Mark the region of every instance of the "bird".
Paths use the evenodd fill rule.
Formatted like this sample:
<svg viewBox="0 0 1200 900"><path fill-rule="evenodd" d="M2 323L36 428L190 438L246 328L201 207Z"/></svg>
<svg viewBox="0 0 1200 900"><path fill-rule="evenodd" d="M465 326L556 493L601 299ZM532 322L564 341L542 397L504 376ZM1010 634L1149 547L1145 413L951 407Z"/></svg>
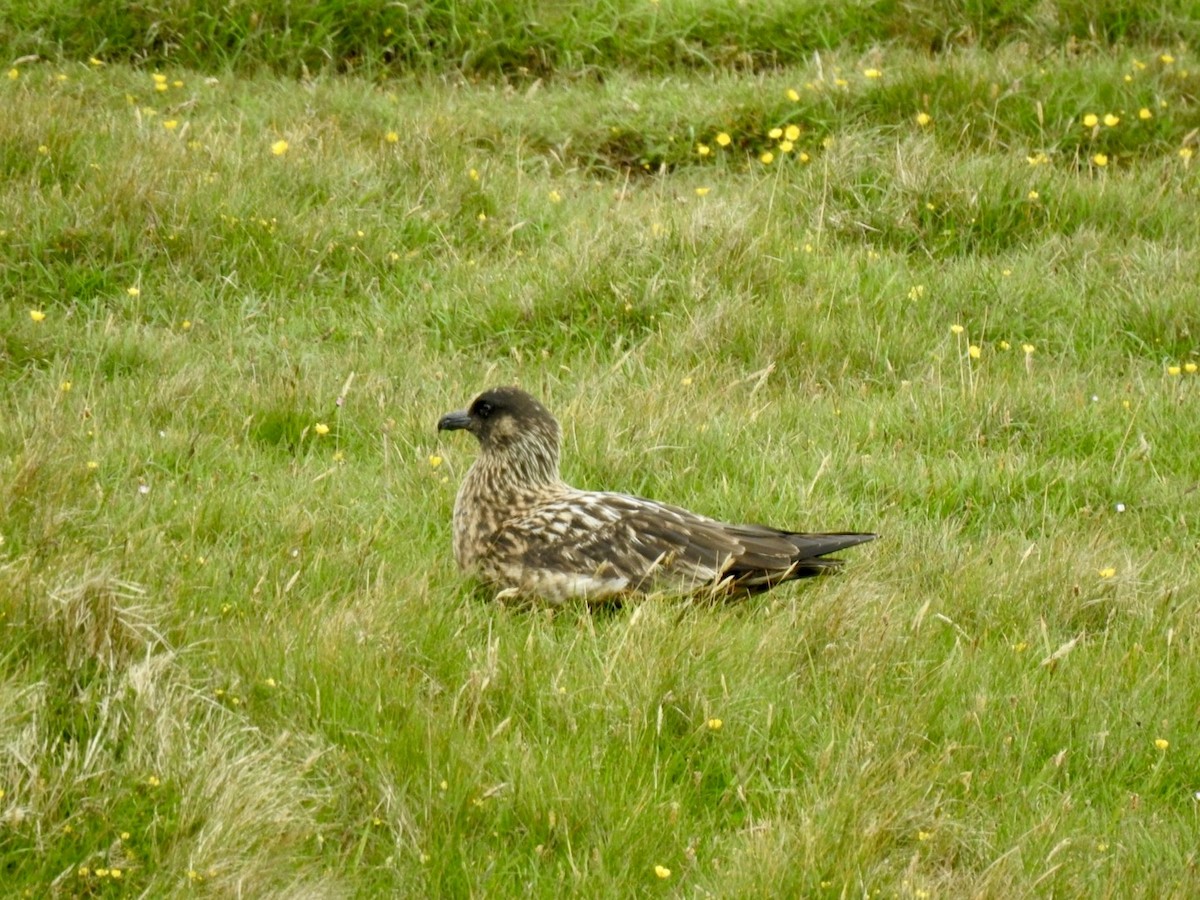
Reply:
<svg viewBox="0 0 1200 900"><path fill-rule="evenodd" d="M453 513L453 553L460 569L499 591L497 599L519 598L556 604L580 598L589 604L655 594L729 596L754 594L783 582L837 571L843 561L826 556L877 538L873 533L811 533L782 530L761 525L730 524L672 505L622 493L579 490L560 478L560 425L553 415L533 396L516 386L490 388L477 396L466 409L444 414L437 423L438 432L464 430L476 437L480 449L457 491Z"/></svg>

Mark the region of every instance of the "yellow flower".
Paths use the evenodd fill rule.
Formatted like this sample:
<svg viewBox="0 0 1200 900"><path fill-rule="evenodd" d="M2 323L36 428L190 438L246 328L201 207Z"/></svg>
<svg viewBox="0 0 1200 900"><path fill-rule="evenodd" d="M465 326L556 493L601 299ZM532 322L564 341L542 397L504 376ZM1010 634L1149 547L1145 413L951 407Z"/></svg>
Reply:
<svg viewBox="0 0 1200 900"><path fill-rule="evenodd" d="M917 834L918 840L923 842L928 840L932 837L932 833L927 831L919 830Z"/></svg>
<svg viewBox="0 0 1200 900"><path fill-rule="evenodd" d="M708 729L712 731L720 731L723 725L723 721L719 718L713 718L708 719L707 724Z"/></svg>
<svg viewBox="0 0 1200 900"><path fill-rule="evenodd" d="M671 870L661 865L656 865L654 868L655 875L660 879L668 879L671 875Z"/></svg>
<svg viewBox="0 0 1200 900"><path fill-rule="evenodd" d="M99 463L94 460L89 460L86 464L86 468L90 471L96 471L99 467Z"/></svg>
<svg viewBox="0 0 1200 900"><path fill-rule="evenodd" d="M127 295L131 297L138 297L140 294L140 288L136 286L131 286L126 289Z"/></svg>
<svg viewBox="0 0 1200 900"><path fill-rule="evenodd" d="M397 143L399 140L399 134L395 131L388 131L385 135L385 141L389 143Z"/></svg>
<svg viewBox="0 0 1200 900"><path fill-rule="evenodd" d="M1154 743L1156 748L1161 751L1166 751L1169 747L1169 741L1163 738L1157 738Z"/></svg>
<svg viewBox="0 0 1200 900"><path fill-rule="evenodd" d="M157 84L165 84L167 81L167 77L160 73L152 73L152 80Z"/></svg>
<svg viewBox="0 0 1200 900"><path fill-rule="evenodd" d="M784 130L784 138L789 141L795 141L800 137L801 129L797 126L793 124L787 126Z"/></svg>
<svg viewBox="0 0 1200 900"><path fill-rule="evenodd" d="M1198 368L1200 368L1197 363L1193 362L1187 362L1183 367L1184 371L1190 374L1193 374L1197 372Z"/></svg>
<svg viewBox="0 0 1200 900"><path fill-rule="evenodd" d="M42 311L37 309L33 309L28 312L31 320L36 323L41 322L46 318L46 314Z"/></svg>
<svg viewBox="0 0 1200 900"><path fill-rule="evenodd" d="M101 60L93 56L94 57L89 57L88 63L95 67L99 67L105 65L104 61Z"/></svg>
<svg viewBox="0 0 1200 900"><path fill-rule="evenodd" d="M1100 569L1098 573L1100 577L1105 579L1114 577L1116 573L1116 569L1113 567L1106 567L1101 569Z"/></svg>
<svg viewBox="0 0 1200 900"><path fill-rule="evenodd" d="M1032 166L1042 165L1050 163L1048 155L1043 152L1039 152L1031 156L1027 156L1027 162Z"/></svg>
<svg viewBox="0 0 1200 900"><path fill-rule="evenodd" d="M178 127L178 120L170 119L171 120L166 120L162 123L165 130L173 130Z"/></svg>
<svg viewBox="0 0 1200 900"><path fill-rule="evenodd" d="M1008 351L1011 347L1009 342L1005 340L1001 340L998 344L999 349L1003 351Z"/></svg>
<svg viewBox="0 0 1200 900"><path fill-rule="evenodd" d="M699 156L704 157L708 156L711 152L711 148L707 145L700 143L696 146L696 151Z"/></svg>
<svg viewBox="0 0 1200 900"><path fill-rule="evenodd" d="M951 332L956 335L963 333L965 327L960 324L956 323L950 326Z"/></svg>
<svg viewBox="0 0 1200 900"><path fill-rule="evenodd" d="M1040 196L1038 190L1030 190L1027 196L1029 200L1034 201L1038 200Z"/></svg>
<svg viewBox="0 0 1200 900"><path fill-rule="evenodd" d="M702 197L707 195L710 191L710 187L697 187L695 190L696 195Z"/></svg>
<svg viewBox="0 0 1200 900"><path fill-rule="evenodd" d="M122 870L119 868L112 868L110 871L111 878L116 879L120 879L122 876Z"/></svg>
<svg viewBox="0 0 1200 900"><path fill-rule="evenodd" d="M1092 128L1096 126L1099 120L1095 114L1088 113L1083 117L1082 122L1085 127Z"/></svg>
<svg viewBox="0 0 1200 900"><path fill-rule="evenodd" d="M789 140L785 140L780 143L778 148L781 153L787 153L792 151L794 147L793 142Z"/></svg>
<svg viewBox="0 0 1200 900"><path fill-rule="evenodd" d="M84 878L88 877L90 873L90 869L86 866L81 866L78 870L77 874L79 878Z"/></svg>
<svg viewBox="0 0 1200 900"><path fill-rule="evenodd" d="M1027 355L1032 355L1035 351L1035 346L1029 343L1023 343L1022 348L1023 352Z"/></svg>
<svg viewBox="0 0 1200 900"><path fill-rule="evenodd" d="M1167 53L1165 53L1160 56L1160 61L1165 64L1169 65L1175 62L1175 58L1171 55Z"/></svg>
<svg viewBox="0 0 1200 900"><path fill-rule="evenodd" d="M1182 370L1180 366L1177 365L1167 366L1167 373L1172 376L1177 376L1181 374Z"/></svg>
<svg viewBox="0 0 1200 900"><path fill-rule="evenodd" d="M1092 158L1092 162L1098 167L1103 167L1107 166L1109 159L1107 155L1103 153L1097 153Z"/></svg>
<svg viewBox="0 0 1200 900"><path fill-rule="evenodd" d="M917 124L922 127L925 127L931 124L933 120L931 115L923 111L917 114L916 119Z"/></svg>
<svg viewBox="0 0 1200 900"><path fill-rule="evenodd" d="M65 380L60 383L60 390L65 393L70 391L72 388L72 382L68 380Z"/></svg>
<svg viewBox="0 0 1200 900"><path fill-rule="evenodd" d="M774 158L774 154L769 151L764 151L760 156L760 161L764 164L769 164L773 162Z"/></svg>
<svg viewBox="0 0 1200 900"><path fill-rule="evenodd" d="M1193 149L1189 147L1183 147L1178 151L1178 155L1185 160L1189 160L1193 157L1194 153Z"/></svg>
<svg viewBox="0 0 1200 900"><path fill-rule="evenodd" d="M181 324L181 330L186 331L191 329L193 323L189 320L184 320Z"/></svg>
<svg viewBox="0 0 1200 900"><path fill-rule="evenodd" d="M798 157L801 162L806 163L810 161L810 157L807 153L802 151Z"/></svg>
<svg viewBox="0 0 1200 900"><path fill-rule="evenodd" d="M443 457L436 455L431 455L428 460L430 465L435 468L441 465L443 461Z"/></svg>
<svg viewBox="0 0 1200 900"><path fill-rule="evenodd" d="M471 168L468 173L469 178L473 181L479 181L480 176L476 169Z"/></svg>
<svg viewBox="0 0 1200 900"><path fill-rule="evenodd" d="M282 139L275 142L271 145L271 151L274 156L283 156L289 149L289 145L287 141Z"/></svg>
<svg viewBox="0 0 1200 900"><path fill-rule="evenodd" d="M721 132L716 135L715 140L718 145L722 147L728 146L731 142L731 138L729 134L725 132Z"/></svg>
<svg viewBox="0 0 1200 900"><path fill-rule="evenodd" d="M979 359L981 355L981 347L977 345L970 345L968 349L969 356L973 359Z"/></svg>
<svg viewBox="0 0 1200 900"><path fill-rule="evenodd" d="M161 782L158 776L151 774L153 775L148 776L146 783L151 787L155 787L160 786Z"/></svg>
<svg viewBox="0 0 1200 900"><path fill-rule="evenodd" d="M783 133L783 129L779 127L775 127L770 129L768 133L768 137L776 140L782 137Z"/></svg>
<svg viewBox="0 0 1200 900"><path fill-rule="evenodd" d="M873 79L879 79L882 75L880 70L873 68L869 68L863 71L864 78Z"/></svg>
<svg viewBox="0 0 1200 900"><path fill-rule="evenodd" d="M1108 127L1114 127L1120 122L1120 118L1112 113L1109 113L1104 116L1104 124Z"/></svg>
<svg viewBox="0 0 1200 900"><path fill-rule="evenodd" d="M1138 114L1139 119L1143 120L1147 120L1152 118L1153 114L1150 109L1144 107L1139 109Z"/></svg>
<svg viewBox="0 0 1200 900"><path fill-rule="evenodd" d="M794 88L790 88L786 90L786 95L788 99L794 102L798 102L800 98L799 94Z"/></svg>
<svg viewBox="0 0 1200 900"><path fill-rule="evenodd" d="M551 203L557 203L561 202L562 198L560 193L556 190L551 190L549 193L548 198Z"/></svg>
<svg viewBox="0 0 1200 900"><path fill-rule="evenodd" d="M314 430L318 435L324 436L328 434L330 430L329 426L323 422L315 423Z"/></svg>
<svg viewBox="0 0 1200 900"><path fill-rule="evenodd" d="M8 70L8 78L11 80L17 80L20 76L20 71L15 67Z"/></svg>

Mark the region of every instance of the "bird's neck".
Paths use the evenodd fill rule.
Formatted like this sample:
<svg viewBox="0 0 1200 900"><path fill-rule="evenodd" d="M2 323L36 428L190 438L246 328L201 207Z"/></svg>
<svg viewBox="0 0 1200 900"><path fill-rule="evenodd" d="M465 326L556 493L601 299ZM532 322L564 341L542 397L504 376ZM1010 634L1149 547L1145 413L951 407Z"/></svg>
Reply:
<svg viewBox="0 0 1200 900"><path fill-rule="evenodd" d="M569 489L559 478L557 453L529 453L513 452L512 448L489 448L476 459L465 476L455 501L454 520L454 552L460 566L470 571L475 565L479 554L504 522L545 501L549 496Z"/></svg>
<svg viewBox="0 0 1200 900"><path fill-rule="evenodd" d="M539 443L535 445L518 443L508 446L490 448L477 459L475 466L477 476L486 481L492 497L510 496L560 485L559 462L557 448L544 446Z"/></svg>

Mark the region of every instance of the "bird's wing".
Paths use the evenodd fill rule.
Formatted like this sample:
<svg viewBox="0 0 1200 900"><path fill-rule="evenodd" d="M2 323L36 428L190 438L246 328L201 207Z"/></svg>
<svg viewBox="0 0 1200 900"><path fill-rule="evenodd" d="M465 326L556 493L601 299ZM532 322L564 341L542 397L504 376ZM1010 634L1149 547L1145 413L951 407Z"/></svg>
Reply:
<svg viewBox="0 0 1200 900"><path fill-rule="evenodd" d="M671 589L695 589L723 577L766 584L787 577L798 560L850 545L844 541L827 545L819 536L795 535L761 526L733 526L665 504L621 494L578 492L539 506L499 529L487 555L525 573L546 572L582 579L595 579L597 585L622 585L621 590L645 590L657 585Z"/></svg>

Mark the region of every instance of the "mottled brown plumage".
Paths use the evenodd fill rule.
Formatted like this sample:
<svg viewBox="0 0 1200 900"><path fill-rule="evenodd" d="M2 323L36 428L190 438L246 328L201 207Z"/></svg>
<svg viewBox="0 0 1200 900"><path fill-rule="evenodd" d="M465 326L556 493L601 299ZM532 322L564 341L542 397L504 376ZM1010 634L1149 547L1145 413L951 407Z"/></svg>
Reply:
<svg viewBox="0 0 1200 900"><path fill-rule="evenodd" d="M577 597L593 600L658 591L675 594L763 590L783 581L822 574L840 567L841 561L824 556L872 539L877 535L860 533L797 533L756 525L730 525L677 507L619 493L578 491L559 477L560 430L557 421L537 400L516 387L486 390L466 410L445 414L438 423L438 430L468 429L480 442L480 454L467 473L456 497L453 522L454 555L460 567L506 593L558 602Z"/></svg>

